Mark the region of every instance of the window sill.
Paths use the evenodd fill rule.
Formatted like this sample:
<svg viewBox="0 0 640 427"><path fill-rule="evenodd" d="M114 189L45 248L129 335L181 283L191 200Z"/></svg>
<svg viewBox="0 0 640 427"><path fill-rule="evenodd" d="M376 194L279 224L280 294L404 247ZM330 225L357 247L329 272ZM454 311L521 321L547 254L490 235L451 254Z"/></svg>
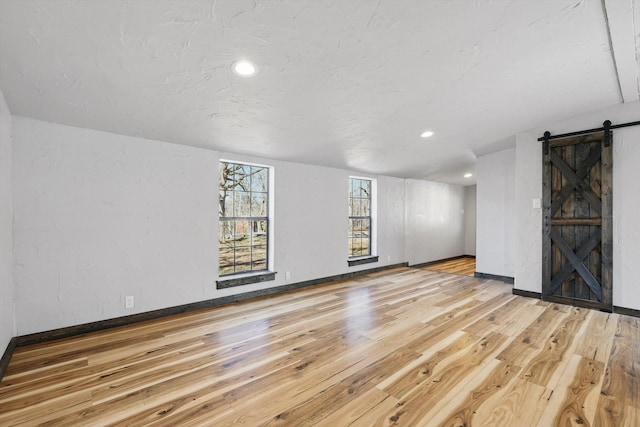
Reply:
<svg viewBox="0 0 640 427"><path fill-rule="evenodd" d="M232 276L224 276L227 277L216 281L216 289L224 289L239 286L275 280L276 272L263 271L265 272L234 275Z"/></svg>
<svg viewBox="0 0 640 427"><path fill-rule="evenodd" d="M375 263L379 261L379 257L377 256L369 256L365 257L349 259L348 261L348 265L349 267L359 265L373 263Z"/></svg>

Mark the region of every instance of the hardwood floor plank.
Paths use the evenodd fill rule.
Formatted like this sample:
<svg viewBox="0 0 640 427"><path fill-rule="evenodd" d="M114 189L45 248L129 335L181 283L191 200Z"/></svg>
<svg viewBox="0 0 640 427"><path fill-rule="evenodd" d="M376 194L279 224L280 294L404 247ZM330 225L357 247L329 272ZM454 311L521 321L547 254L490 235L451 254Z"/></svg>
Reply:
<svg viewBox="0 0 640 427"><path fill-rule="evenodd" d="M468 310L464 311L459 315L452 318L437 326L428 334L407 344L411 348L420 353L425 352L431 346L457 331L462 330L467 326L488 312L497 308L511 299L512 297L508 295L504 296L485 303L480 304Z"/></svg>
<svg viewBox="0 0 640 427"><path fill-rule="evenodd" d="M336 411L314 424L317 426L327 426L348 425L353 423L369 412L382 405L394 405L398 401L379 389L374 387L370 389L363 394L354 398Z"/></svg>
<svg viewBox="0 0 640 427"><path fill-rule="evenodd" d="M89 425L154 426L318 425L389 426L534 426L567 425L640 426L640 319L559 305L512 295L511 284L461 275L461 260L450 260L448 267L457 273L451 274L424 268L401 268L255 299L16 349L0 387L0 425L85 426Z"/></svg>
<svg viewBox="0 0 640 427"><path fill-rule="evenodd" d="M503 329L516 318L520 316L523 308L530 303L523 299L517 298L513 298L500 307L492 311L488 314L464 328L465 331L475 335L481 335L490 332L496 332Z"/></svg>
<svg viewBox="0 0 640 427"><path fill-rule="evenodd" d="M95 404L91 408L71 414L63 418L51 420L50 425L70 425L103 424L121 422L132 425L148 425L148 416L163 418L162 423L170 416L179 412L174 410L182 405L191 405L198 400L212 399L215 404L203 405L199 410L199 414L206 410L207 417L212 418L228 410L231 404L239 399L238 391L247 389L246 385L275 372L290 375L287 369L299 363L298 359L289 355L274 355L259 365L247 366L242 372L224 375L218 372L219 366L208 367L161 382L155 383L127 394ZM208 378L216 378L213 382ZM172 418L168 423L173 423Z"/></svg>
<svg viewBox="0 0 640 427"><path fill-rule="evenodd" d="M393 411L393 409L399 406L398 400L390 396L383 400L377 405L367 412L363 414L358 418L352 422L348 424L351 427L369 427L388 426L391 421L385 418L386 414ZM324 426L332 426L329 424L321 423ZM333 423L332 427L337 426ZM342 424L336 424L341 426Z"/></svg>
<svg viewBox="0 0 640 427"><path fill-rule="evenodd" d="M17 393L13 389L35 381L39 381L44 377L49 377L59 375L66 376L73 375L72 373L77 370L88 366L88 361L86 357L81 357L81 358L42 369L36 369L9 376L5 376L0 384L0 396ZM26 386L27 389L34 386L31 384Z"/></svg>
<svg viewBox="0 0 640 427"><path fill-rule="evenodd" d="M432 264L424 268L426 269L453 274L465 275L468 276L473 276L475 272L476 268L476 262L475 258L468 257L464 257L451 260L444 261Z"/></svg>
<svg viewBox="0 0 640 427"><path fill-rule="evenodd" d="M631 420L636 418L640 404L640 324L639 319L626 316L620 316L617 325L616 333L613 339L609 361L606 370L596 417L596 424L604 426L628 424Z"/></svg>
<svg viewBox="0 0 640 427"><path fill-rule="evenodd" d="M262 425L268 426L277 425L287 425L306 426L315 424L347 403L352 399L370 390L386 377L390 376L396 370L420 356L416 353L410 350L401 349L385 357L323 391L322 394L292 407L287 411L279 413L268 422Z"/></svg>
<svg viewBox="0 0 640 427"><path fill-rule="evenodd" d="M295 375L292 381L280 381L277 387L271 386L268 391L250 400L249 409L244 411L241 418L246 425L259 425L267 422L276 414L282 413L291 408L291 402L298 401L306 402L322 394L337 383L346 380L368 366L391 353L395 349L386 346L379 342L368 341L361 349L362 351L345 353L340 357L324 364L311 364L304 360L295 368L301 370ZM238 415L231 414L218 420L221 424L228 423L234 426L238 421ZM268 407L272 414L265 414L264 407Z"/></svg>
<svg viewBox="0 0 640 427"><path fill-rule="evenodd" d="M293 399L310 399L337 381L359 371L363 367L372 362L366 358L371 354L385 354L372 351L355 354L340 352L343 356L328 363L320 363L342 347L349 347L348 342L356 348L363 349L354 339L367 345L376 344L363 337L345 335L329 346L317 347L311 351L303 346L292 349L290 353L295 353L296 363L257 378L223 394L217 393L200 395L185 402L183 399L170 403L171 413L167 414L162 407L149 410L146 415L154 416L158 413L162 413L164 418L158 421L161 425L166 422L170 425L181 425L193 422L204 422L214 415L217 425L222 425L230 419L234 420L241 419L249 425L256 425L269 419L272 415L265 415L263 408L268 406L270 411L285 410L291 403ZM221 412L208 410L212 407L232 408L232 403L239 399L247 409L239 413L225 409ZM126 419L126 423L134 423L136 419ZM330 381L322 381L328 377Z"/></svg>
<svg viewBox="0 0 640 427"><path fill-rule="evenodd" d="M604 371L604 365L600 362L582 357L578 355L573 355L570 360L564 373L549 399L546 407L539 421L541 425L592 425L594 418Z"/></svg>
<svg viewBox="0 0 640 427"><path fill-rule="evenodd" d="M65 394L55 396L51 396L47 401L31 402L25 401L26 405L4 405L0 414L0 425L5 425L9 426L25 424L36 425L41 424L42 421L59 416L66 416L71 411L83 410L91 406L91 396L89 391L83 391L79 393Z"/></svg>
<svg viewBox="0 0 640 427"><path fill-rule="evenodd" d="M450 391L461 381L469 381L469 376L488 358L495 355L506 341L507 337L492 332L466 349L462 355L449 363L436 365L433 372L428 381L411 388L408 392L404 392L402 396L398 396L400 400L399 404L401 407L388 415L388 419L399 422L404 425L418 425L429 412L434 410Z"/></svg>
<svg viewBox="0 0 640 427"><path fill-rule="evenodd" d="M633 406L628 406L621 403L621 399L618 399L601 395L598 404L598 408L593 426L614 427L620 426L629 427L637 427L640 423L640 409Z"/></svg>
<svg viewBox="0 0 640 427"><path fill-rule="evenodd" d="M584 339L580 341L576 353L584 357L606 363L609 359L611 348L619 317L617 314L598 312L593 312L592 317L587 327Z"/></svg>
<svg viewBox="0 0 640 427"><path fill-rule="evenodd" d="M403 375L388 384L380 384L384 391L398 399L402 399L414 389L423 383L430 380L434 373L434 369L441 366L444 361L463 356L462 352L468 349L472 345L480 341L479 337L464 333L456 340L444 348L432 354L426 360L418 359L416 361L421 361L419 365L414 367ZM409 364L407 367L413 366Z"/></svg>
<svg viewBox="0 0 640 427"><path fill-rule="evenodd" d="M455 395L446 405L438 409L436 415L430 418L430 422L436 425L451 427L476 425L476 415L482 405L493 396L500 392L511 380L515 378L521 368L494 359L486 365L484 369L465 386L465 390L458 392L454 390Z"/></svg>
<svg viewBox="0 0 640 427"><path fill-rule="evenodd" d="M530 300L519 310L512 315L506 322L505 326L497 331L503 334L512 337L517 337L523 332L537 319L541 316L545 309L545 308L535 304L535 300Z"/></svg>
<svg viewBox="0 0 640 427"><path fill-rule="evenodd" d="M547 404L549 393L544 387L527 381L516 378L508 387L501 398L496 402L493 401L486 414L482 412L476 421L476 425L485 426L507 426L530 427L538 426L543 427L547 425L537 423Z"/></svg>
<svg viewBox="0 0 640 427"><path fill-rule="evenodd" d="M517 366L525 366L543 346L545 342L552 332L567 314L557 309L559 305L555 304L545 308L542 313L499 354L497 358Z"/></svg>
<svg viewBox="0 0 640 427"><path fill-rule="evenodd" d="M560 324L547 340L543 348L538 353L524 368L521 374L521 378L538 384L553 389L564 367L568 361L568 356L571 352L570 350L574 344L574 338L578 331L582 327L589 310L575 307L567 317L562 320Z"/></svg>

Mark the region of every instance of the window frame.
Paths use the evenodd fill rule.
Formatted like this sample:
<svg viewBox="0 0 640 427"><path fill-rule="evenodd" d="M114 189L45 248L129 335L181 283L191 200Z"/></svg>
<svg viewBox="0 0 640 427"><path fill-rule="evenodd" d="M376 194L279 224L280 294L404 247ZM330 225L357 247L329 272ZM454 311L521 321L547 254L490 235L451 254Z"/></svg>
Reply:
<svg viewBox="0 0 640 427"><path fill-rule="evenodd" d="M272 262L273 210L272 206L273 194L273 167L266 165L243 161L224 159L220 158L218 162L219 171L218 176L218 195L219 199L218 212L218 258L217 275L222 280L217 281L217 289L275 279L275 273L271 272ZM249 181L248 190L241 191L231 190L233 207L233 216L223 216L220 201L223 195L222 181L221 177L223 164L229 164L242 167L259 168L265 170L267 183L263 186L267 191L255 191L265 195L264 216L254 216L252 210L252 200L253 188L252 181ZM233 255L232 272L221 274L222 247L220 236L223 222L231 222L234 228L233 235L236 236L236 224L241 221L249 222L249 230L247 234L253 238L252 223L264 221L266 230L264 244L257 245L249 244L249 270L237 270L236 244L233 247ZM235 210L236 206L235 193L247 193L249 198L249 216L237 216ZM264 268L258 269L253 269L253 251L255 246L265 246ZM227 192L223 196L228 197ZM238 240L234 237L234 242Z"/></svg>
<svg viewBox="0 0 640 427"><path fill-rule="evenodd" d="M377 213L377 180L369 177L355 176L350 175L348 181L348 228L347 243L348 265L351 266L374 262L378 261L376 243L376 229L377 223L376 219ZM349 232L351 228L351 220L365 219L369 221L368 252L367 254L352 255L351 244L352 239ZM351 215L352 213L353 199L362 200L362 197L354 197L352 190L352 180L364 180L369 182L369 196L367 199L369 203L369 208L368 215Z"/></svg>

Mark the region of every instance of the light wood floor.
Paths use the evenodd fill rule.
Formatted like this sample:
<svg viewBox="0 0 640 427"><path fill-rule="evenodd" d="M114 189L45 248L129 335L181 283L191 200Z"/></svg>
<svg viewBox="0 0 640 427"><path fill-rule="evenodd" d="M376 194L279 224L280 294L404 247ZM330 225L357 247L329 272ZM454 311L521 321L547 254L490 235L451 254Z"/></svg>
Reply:
<svg viewBox="0 0 640 427"><path fill-rule="evenodd" d="M464 275L473 277L476 270L476 262L475 258L467 257L462 258L458 258L451 260L439 262L428 266L423 268L430 270L448 273Z"/></svg>
<svg viewBox="0 0 640 427"><path fill-rule="evenodd" d="M0 385L0 425L111 425L224 426L228 425L425 426L640 426L640 319L548 303L511 295L511 285L421 269L401 268L369 276L213 309L205 310L46 344L18 348Z"/></svg>

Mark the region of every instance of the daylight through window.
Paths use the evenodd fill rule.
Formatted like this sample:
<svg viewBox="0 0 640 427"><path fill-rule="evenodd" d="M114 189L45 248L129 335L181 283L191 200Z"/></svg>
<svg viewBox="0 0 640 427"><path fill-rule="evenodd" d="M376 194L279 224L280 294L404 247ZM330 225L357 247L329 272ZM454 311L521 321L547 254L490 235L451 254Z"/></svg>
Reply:
<svg viewBox="0 0 640 427"><path fill-rule="evenodd" d="M348 253L349 257L358 257L371 255L371 225L372 221L371 214L371 205L372 181L368 179L350 177L349 182L349 212L348 245Z"/></svg>
<svg viewBox="0 0 640 427"><path fill-rule="evenodd" d="M219 276L234 274L267 270L268 264L268 254L269 222L268 214L269 188L269 168L267 167L220 161L219 203Z"/></svg>

